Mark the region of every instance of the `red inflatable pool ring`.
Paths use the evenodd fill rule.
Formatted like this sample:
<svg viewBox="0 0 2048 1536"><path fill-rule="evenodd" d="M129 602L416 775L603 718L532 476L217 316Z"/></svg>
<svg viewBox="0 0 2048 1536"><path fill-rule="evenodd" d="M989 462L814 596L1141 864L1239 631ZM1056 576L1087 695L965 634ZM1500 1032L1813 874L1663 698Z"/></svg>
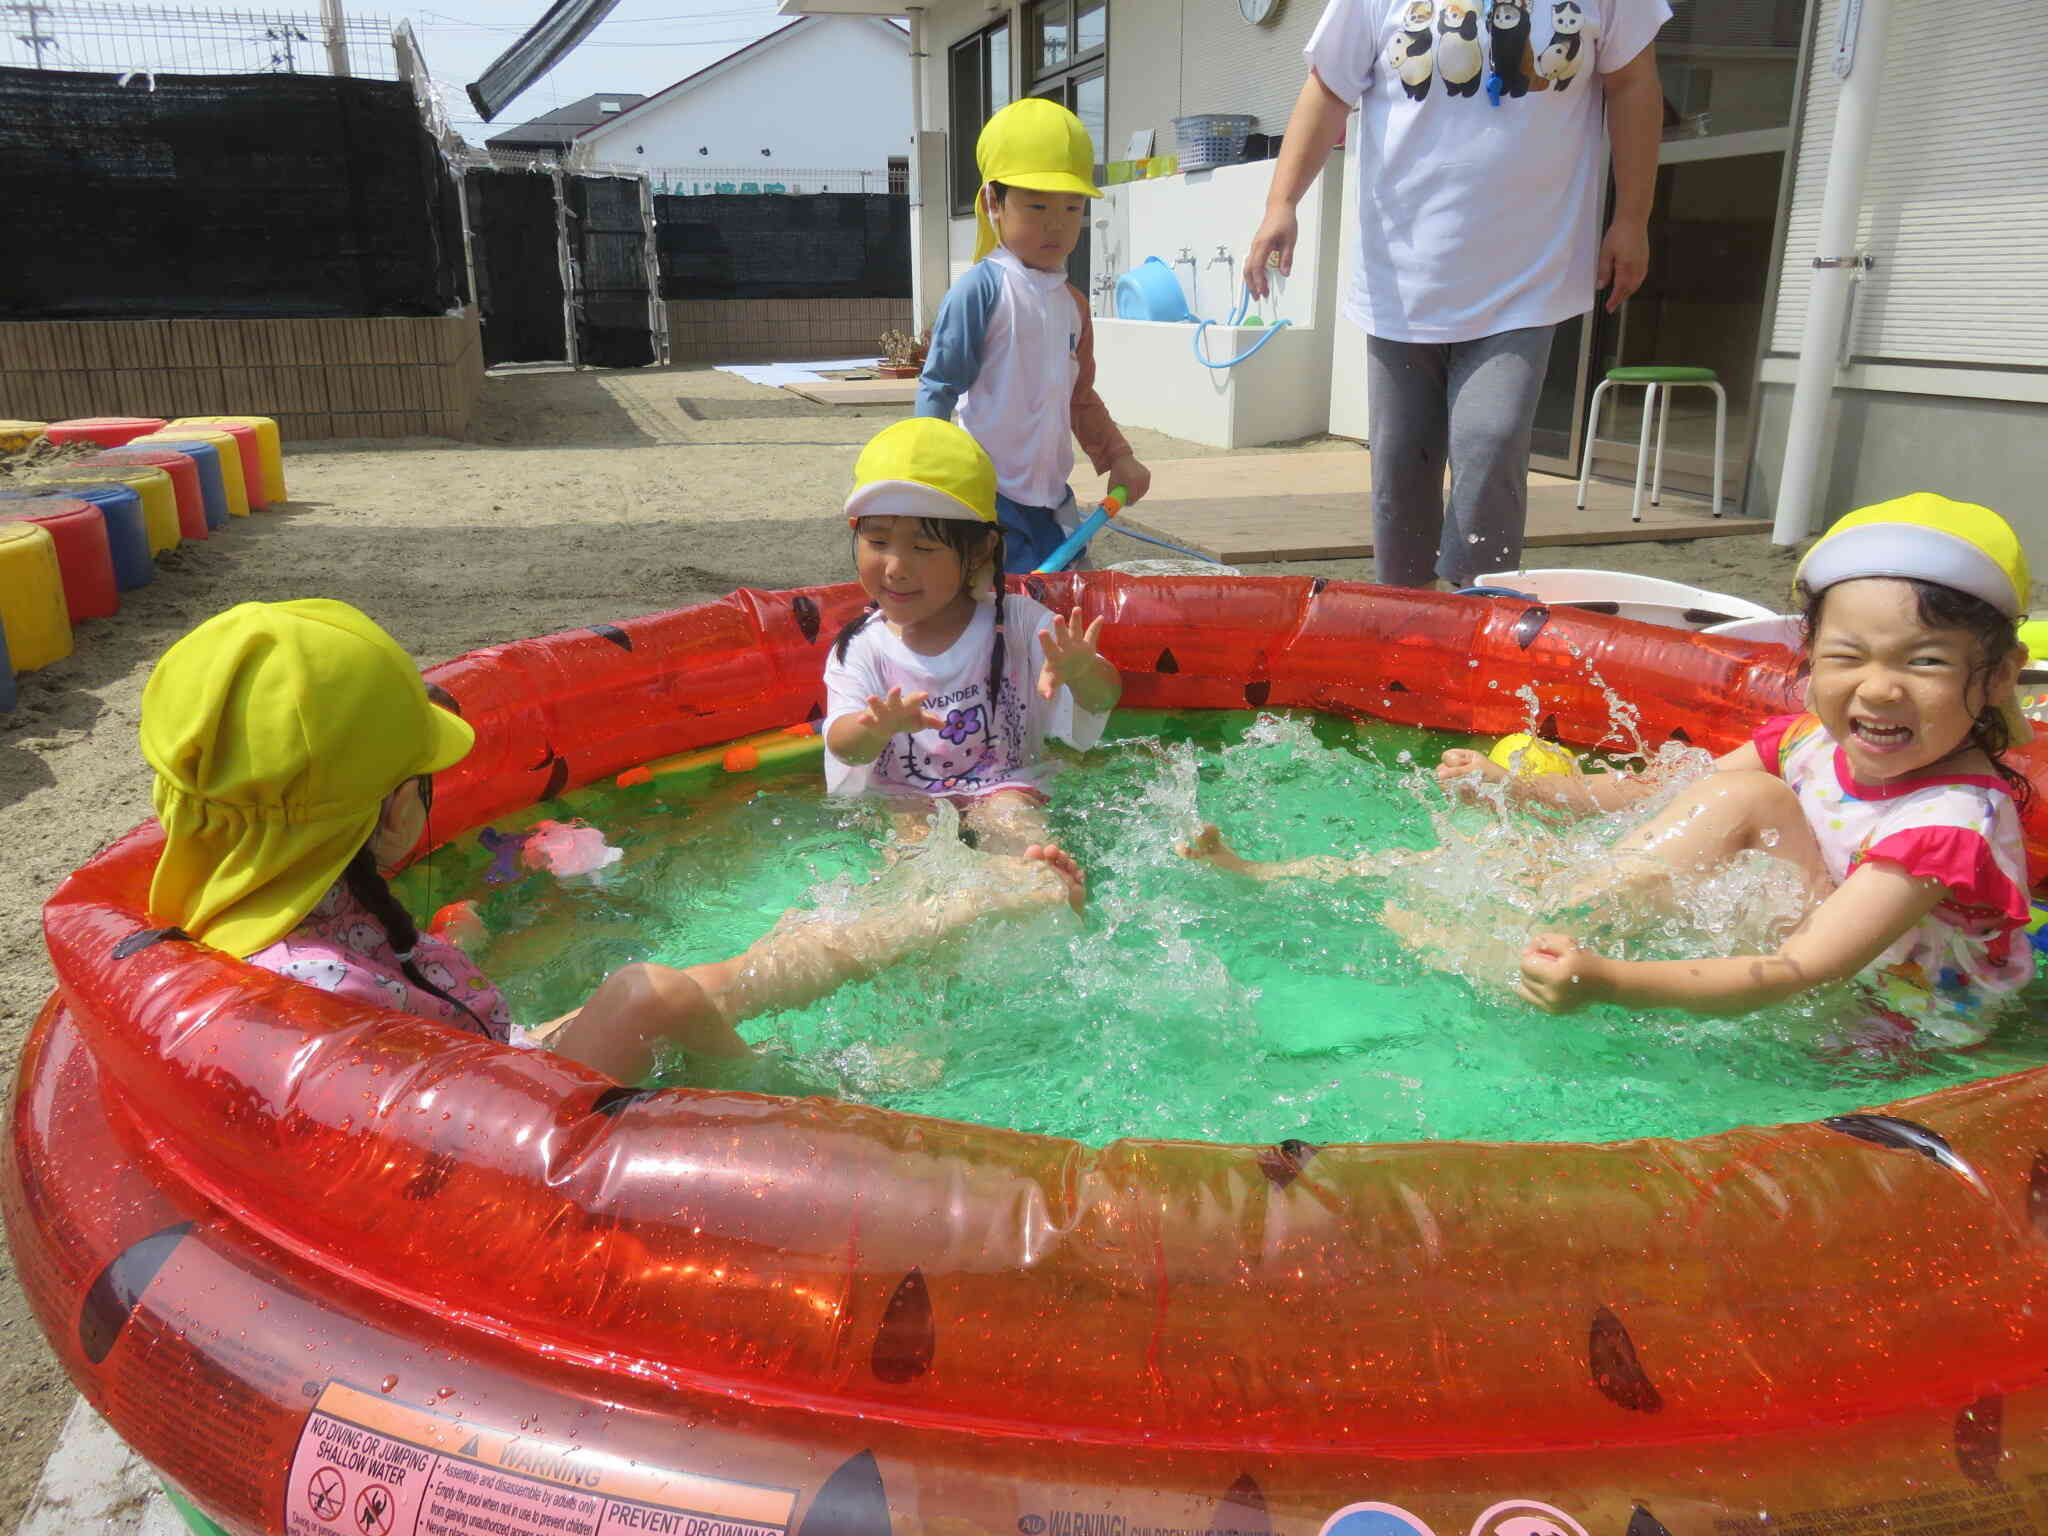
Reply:
<svg viewBox="0 0 2048 1536"><path fill-rule="evenodd" d="M1598 1145L1076 1143L823 1101L622 1087L573 1064L335 999L149 927L141 907L159 836L142 828L73 875L46 910L59 986L26 1048L0 1193L23 1287L73 1381L130 1443L232 1533L668 1532L673 1536L1318 1536L1795 1536L2036 1530L2033 1480L2048 1471L2048 1076L2034 1070L1827 1122ZM1037 580L1050 602L1098 614L1133 708L1317 708L1493 734L1522 726L1521 684L1538 691L1547 734L1593 746L1608 728L1602 681L1641 708L1645 736L1726 748L1797 693L1789 652L1538 606L1280 578L1148 580L1093 574ZM432 670L437 696L477 726L477 750L436 787L441 835L639 764L816 716L824 646L862 599L852 586L767 593L476 652Z"/></svg>

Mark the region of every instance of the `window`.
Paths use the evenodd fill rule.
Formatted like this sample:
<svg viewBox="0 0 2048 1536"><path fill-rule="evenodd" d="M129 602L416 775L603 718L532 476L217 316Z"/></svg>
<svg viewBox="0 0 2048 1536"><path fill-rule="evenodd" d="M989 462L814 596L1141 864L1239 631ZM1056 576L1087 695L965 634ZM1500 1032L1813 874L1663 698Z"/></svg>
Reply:
<svg viewBox="0 0 2048 1536"><path fill-rule="evenodd" d="M887 163L887 191L890 196L907 196L909 192L909 157L889 157Z"/></svg>
<svg viewBox="0 0 2048 1536"><path fill-rule="evenodd" d="M1030 95L1055 100L1079 116L1091 136L1098 165L1105 158L1107 0L1032 0L1024 9L1026 90Z"/></svg>
<svg viewBox="0 0 2048 1536"><path fill-rule="evenodd" d="M955 217L971 215L979 181L975 152L977 137L989 117L1011 101L1010 26L1005 19L954 45L949 54L949 132L951 211Z"/></svg>

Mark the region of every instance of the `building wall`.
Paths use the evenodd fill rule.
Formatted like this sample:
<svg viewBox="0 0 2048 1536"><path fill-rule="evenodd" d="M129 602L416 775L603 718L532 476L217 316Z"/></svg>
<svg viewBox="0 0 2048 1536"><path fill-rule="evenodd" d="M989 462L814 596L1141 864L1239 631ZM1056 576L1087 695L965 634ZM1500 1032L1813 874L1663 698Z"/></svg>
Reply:
<svg viewBox="0 0 2048 1536"><path fill-rule="evenodd" d="M1917 490L1931 490L2000 510L2032 551L2048 550L2048 505L2040 494L2044 408L2040 403L1919 394L1893 390L1837 388L1830 424L1835 453L1819 498L1824 523L1842 513ZM1784 457L1792 388L1766 379L1758 391L1759 426L1747 513L1769 517L1776 503Z"/></svg>
<svg viewBox="0 0 2048 1536"><path fill-rule="evenodd" d="M757 166L769 174L778 167L868 169L885 178L889 159L911 155L910 66L906 34L874 18L818 16L797 24L795 35L778 40L694 86L657 99L578 138L579 151L607 164L687 172L694 165L723 168Z"/></svg>

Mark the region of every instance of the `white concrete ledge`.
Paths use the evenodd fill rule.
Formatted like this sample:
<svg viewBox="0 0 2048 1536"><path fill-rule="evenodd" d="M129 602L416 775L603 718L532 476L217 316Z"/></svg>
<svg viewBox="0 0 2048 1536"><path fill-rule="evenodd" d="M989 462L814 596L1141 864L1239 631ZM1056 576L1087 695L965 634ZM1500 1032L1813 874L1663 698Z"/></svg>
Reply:
<svg viewBox="0 0 2048 1536"><path fill-rule="evenodd" d="M1193 351L1195 325L1101 319L1095 321L1096 389L1120 425L1147 427L1215 447L1240 448L1296 439L1325 431L1329 418L1331 336L1327 328L1289 327L1276 332L1260 328L1211 326L1203 336L1209 358L1218 362L1245 354L1264 337L1272 336L1256 355L1230 369L1212 370L1199 365Z"/></svg>

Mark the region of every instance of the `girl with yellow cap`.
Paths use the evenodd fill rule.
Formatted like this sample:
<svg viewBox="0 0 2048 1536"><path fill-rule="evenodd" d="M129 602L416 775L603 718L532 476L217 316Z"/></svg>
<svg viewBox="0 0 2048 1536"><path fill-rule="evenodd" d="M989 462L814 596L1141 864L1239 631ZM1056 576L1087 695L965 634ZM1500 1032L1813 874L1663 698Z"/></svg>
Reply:
<svg viewBox="0 0 2048 1536"><path fill-rule="evenodd" d="M261 968L366 1003L433 1019L502 1042L531 1046L534 1040L512 1024L500 994L454 944L421 932L384 879L415 850L426 830L434 775L466 757L475 737L466 721L432 703L410 658L382 629L347 603L318 600L238 605L201 625L164 653L143 691L141 747L156 776L152 797L167 838L148 900L154 919ZM745 1057L750 1051L695 976L656 966L628 966L608 977L577 1017L577 1057L607 1070L643 1074L655 1044L667 1040L700 1057Z"/></svg>
<svg viewBox="0 0 2048 1536"><path fill-rule="evenodd" d="M1095 391L1092 319L1085 298L1067 279L1066 265L1082 234L1089 200L1102 195L1092 182L1094 150L1086 128L1072 112L1052 101L1029 97L992 115L977 140L976 263L950 288L937 314L917 397L917 415L959 422L990 455L997 469L999 518L1006 537L1007 571L1037 571L1081 519L1068 483L1078 438L1095 468L1136 502L1149 490L1150 472L1134 453Z"/></svg>
<svg viewBox="0 0 2048 1536"><path fill-rule="evenodd" d="M1984 1038L1999 1008L2035 976L2021 810L2031 788L2002 754L2033 736L2015 691L2026 653L2015 633L2031 593L2027 561L2013 530L1992 511L1923 492L1848 514L1811 547L1798 567L1810 680L1806 712L1770 719L1669 806L1617 843L1611 865L1573 887L1563 909L1609 933L1663 917L1676 883L1757 851L1795 866L1810 893L1807 914L1774 953L1678 961L1632 961L1598 953L1562 931L1536 934L1520 955L1517 991L1536 1007L1562 1014L1599 1002L1734 1016L1854 977L1866 1005L1890 1028L1957 1046ZM1626 775L1515 775L1473 750L1447 751L1436 773L1447 791L1470 796L1483 781L1506 799L1580 813L1616 811L1656 794L1660 780ZM1246 874L1327 877L1358 870L1329 857L1247 868L1211 834L1190 852ZM1389 908L1389 924L1422 947L1460 947L1413 915Z"/></svg>
<svg viewBox="0 0 2048 1536"><path fill-rule="evenodd" d="M1101 619L1087 625L1078 609L1063 619L1027 596L1002 591L1004 532L996 520L996 472L988 456L965 431L944 421L913 417L883 430L862 450L845 513L853 529L856 574L872 605L838 635L825 671L827 790L839 793L881 792L920 808L914 818L921 831L934 799L947 799L961 809L964 829L988 853L1047 859L1080 891L1079 871L1049 840L1042 812L1050 769L1042 748L1049 733L1084 749L1094 745L1121 692L1120 677L1096 650Z"/></svg>

